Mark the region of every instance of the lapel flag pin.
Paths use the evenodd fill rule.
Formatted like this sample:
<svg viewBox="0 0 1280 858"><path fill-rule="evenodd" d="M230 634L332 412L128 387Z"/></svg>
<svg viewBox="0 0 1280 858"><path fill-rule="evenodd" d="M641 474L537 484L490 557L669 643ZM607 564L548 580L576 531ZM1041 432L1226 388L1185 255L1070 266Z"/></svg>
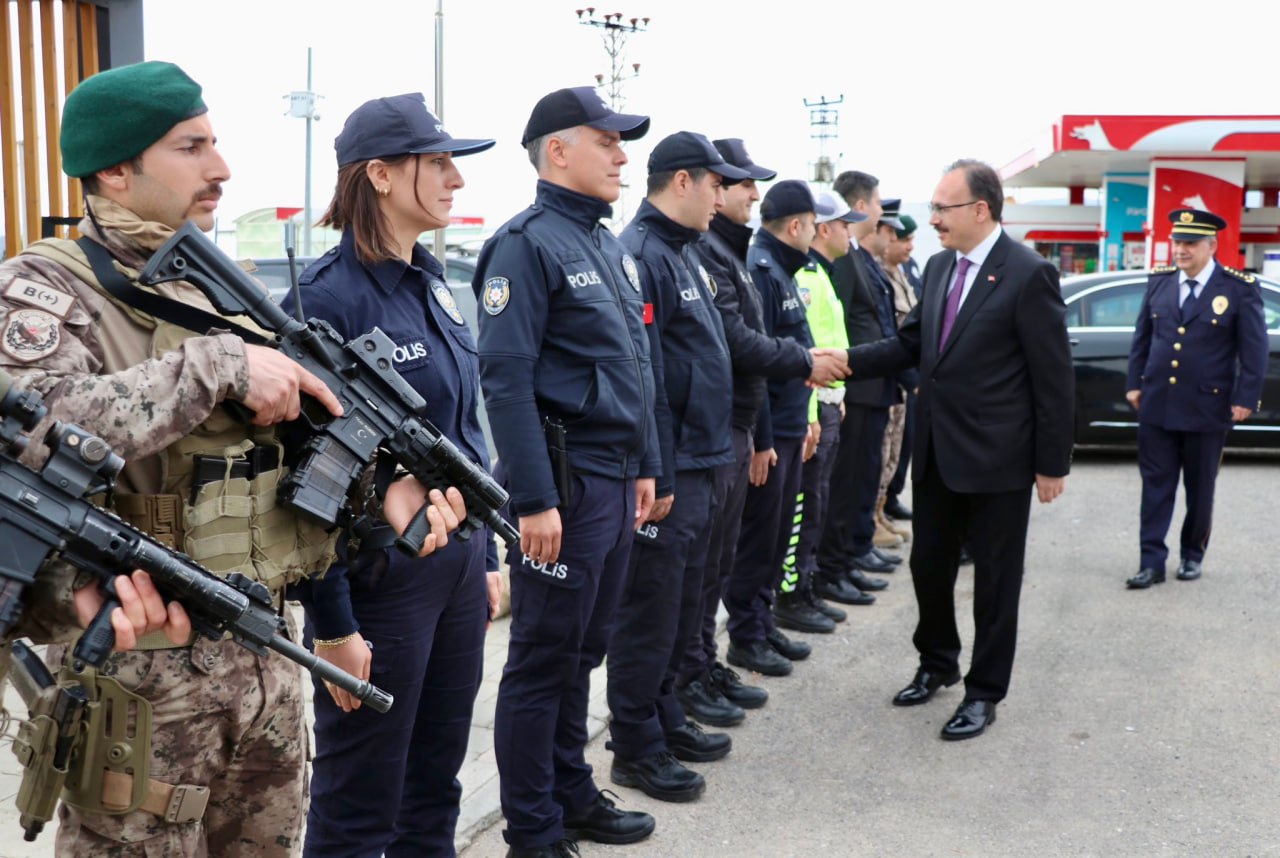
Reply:
<svg viewBox="0 0 1280 858"><path fill-rule="evenodd" d="M992 283L996 282L996 278L995 275L988 275L987 281Z"/></svg>

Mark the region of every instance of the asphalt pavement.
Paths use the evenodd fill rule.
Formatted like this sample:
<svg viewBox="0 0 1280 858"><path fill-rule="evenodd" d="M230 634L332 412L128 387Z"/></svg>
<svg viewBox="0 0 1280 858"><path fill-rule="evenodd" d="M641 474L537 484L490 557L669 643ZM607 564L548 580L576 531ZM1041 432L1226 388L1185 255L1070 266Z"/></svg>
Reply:
<svg viewBox="0 0 1280 858"><path fill-rule="evenodd" d="M961 685L940 692L925 706L895 709L889 698L910 679L917 661L910 637L917 616L907 570L898 571L873 607L855 608L832 636L798 636L814 644L814 655L788 678L755 678L771 691L771 701L731 731L735 750L722 762L693 765L707 777L708 791L694 804L667 804L610 784L603 735L588 746L598 785L619 792L622 807L654 813L658 831L644 843L616 848L583 841L582 856L733 856L899 856L953 858L957 856L1280 856L1280 656L1276 645L1280 630L1280 518L1275 514L1277 459L1227 457L1219 480L1214 533L1200 582L1169 581L1146 591L1126 591L1123 580L1137 570L1139 480L1133 455L1079 454L1064 496L1048 507L1033 503L1017 657L1009 696L985 736L958 743L942 742L937 733L962 698ZM957 586L966 667L971 634L972 567L963 568ZM504 856L500 823L476 837L462 858Z"/></svg>

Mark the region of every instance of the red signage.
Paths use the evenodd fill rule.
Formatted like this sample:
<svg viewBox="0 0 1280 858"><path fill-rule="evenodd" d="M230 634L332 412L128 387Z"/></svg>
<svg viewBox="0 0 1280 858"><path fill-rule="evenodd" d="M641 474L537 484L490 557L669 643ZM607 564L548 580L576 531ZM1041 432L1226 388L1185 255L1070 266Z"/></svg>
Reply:
<svg viewBox="0 0 1280 858"><path fill-rule="evenodd" d="M1152 264L1169 264L1171 258L1169 245L1171 224L1168 218L1169 212L1183 208L1192 208L1214 212L1227 221L1227 228L1219 232L1216 256L1220 263L1234 267L1240 267L1240 227L1243 204L1244 161L1239 160L1205 161L1156 159L1152 164L1151 203L1149 207L1153 257Z"/></svg>
<svg viewBox="0 0 1280 858"><path fill-rule="evenodd" d="M1245 152L1256 151L1280 151L1280 116L1104 116L1066 115L1056 132L1056 149L1060 151L1143 151L1157 153L1205 153L1217 151Z"/></svg>

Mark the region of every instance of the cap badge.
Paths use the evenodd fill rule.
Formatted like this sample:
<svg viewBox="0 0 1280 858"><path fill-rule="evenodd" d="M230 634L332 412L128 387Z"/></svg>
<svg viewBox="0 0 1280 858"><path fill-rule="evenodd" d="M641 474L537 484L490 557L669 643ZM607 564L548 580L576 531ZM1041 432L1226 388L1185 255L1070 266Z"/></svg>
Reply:
<svg viewBox="0 0 1280 858"><path fill-rule="evenodd" d="M1180 214L1179 219L1180 223L1189 224L1194 222L1194 217L1193 213L1185 211Z"/></svg>
<svg viewBox="0 0 1280 858"><path fill-rule="evenodd" d="M445 311L454 323L460 325L465 323L464 319L448 286L438 280L434 280L431 284L432 293L437 302Z"/></svg>
<svg viewBox="0 0 1280 858"><path fill-rule="evenodd" d="M509 280L503 276L486 279L484 286L483 304L486 312L493 317L499 314L507 307L510 296L510 289Z"/></svg>
<svg viewBox="0 0 1280 858"><path fill-rule="evenodd" d="M1218 295L1213 299L1212 306L1213 312L1217 315L1223 315L1228 308L1229 302L1226 296L1222 295Z"/></svg>
<svg viewBox="0 0 1280 858"><path fill-rule="evenodd" d="M636 264L633 258L628 254L624 254L622 261L622 265L625 273L629 281L638 294L641 290L641 284Z"/></svg>

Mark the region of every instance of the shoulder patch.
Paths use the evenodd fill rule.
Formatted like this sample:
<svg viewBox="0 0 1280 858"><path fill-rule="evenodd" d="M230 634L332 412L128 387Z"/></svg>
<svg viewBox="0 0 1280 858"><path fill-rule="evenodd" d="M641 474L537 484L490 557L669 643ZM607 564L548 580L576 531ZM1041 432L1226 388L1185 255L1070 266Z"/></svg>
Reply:
<svg viewBox="0 0 1280 858"><path fill-rule="evenodd" d="M23 363L31 363L55 352L60 344L61 336L58 317L42 310L30 309L13 309L5 316L0 337L0 351L12 358Z"/></svg>
<svg viewBox="0 0 1280 858"><path fill-rule="evenodd" d="M21 277L16 277L4 291L3 295L8 299L45 310L64 320L76 302L75 296L42 283Z"/></svg>
<svg viewBox="0 0 1280 858"><path fill-rule="evenodd" d="M436 301L445 311L454 323L459 325L466 324L450 289L442 280L432 280L431 285L432 294Z"/></svg>
<svg viewBox="0 0 1280 858"><path fill-rule="evenodd" d="M1248 284L1253 284L1257 279L1255 275L1243 272L1228 266L1222 266L1223 270L1229 275L1239 280Z"/></svg>
<svg viewBox="0 0 1280 858"><path fill-rule="evenodd" d="M510 297L510 287L509 280L504 277L493 277L487 279L484 283L482 302L485 310L490 316L495 316L501 313L507 307Z"/></svg>
<svg viewBox="0 0 1280 858"><path fill-rule="evenodd" d="M634 290L638 293L641 291L641 281L638 273L638 269L633 257L629 254L624 254L622 258L622 266L627 277Z"/></svg>
<svg viewBox="0 0 1280 858"><path fill-rule="evenodd" d="M718 289L716 282L703 265L699 264L698 268L701 278L709 293L713 298L716 296Z"/></svg>

